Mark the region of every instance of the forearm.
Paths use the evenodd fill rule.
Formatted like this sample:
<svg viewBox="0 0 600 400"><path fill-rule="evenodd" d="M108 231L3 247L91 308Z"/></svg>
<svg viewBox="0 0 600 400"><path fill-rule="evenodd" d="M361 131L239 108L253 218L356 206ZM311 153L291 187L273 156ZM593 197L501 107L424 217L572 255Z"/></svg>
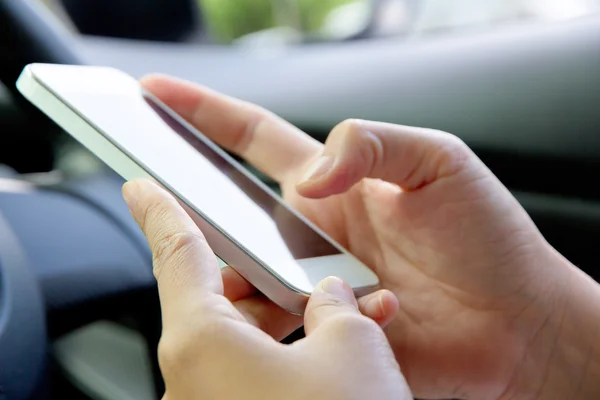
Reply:
<svg viewBox="0 0 600 400"><path fill-rule="evenodd" d="M600 399L600 285L561 258L559 268L561 269L556 287L556 303L548 305L552 308L542 328L537 333L514 381L502 399L519 400L548 400L573 398L581 400Z"/></svg>

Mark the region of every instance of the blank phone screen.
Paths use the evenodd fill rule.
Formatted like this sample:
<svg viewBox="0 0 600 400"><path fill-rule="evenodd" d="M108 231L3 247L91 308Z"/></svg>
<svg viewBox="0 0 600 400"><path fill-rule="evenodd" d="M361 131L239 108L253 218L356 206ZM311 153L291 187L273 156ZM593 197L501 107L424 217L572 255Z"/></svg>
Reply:
<svg viewBox="0 0 600 400"><path fill-rule="evenodd" d="M34 64L27 67L17 85L21 92L79 141L125 179L152 178L175 196L198 226L206 232L206 239L220 257L249 279L270 286L267 272L293 291L309 294L322 279L332 275L340 277L359 293L367 294L379 285L375 273L295 210L286 205L282 199L216 144L150 94L144 92L135 78L113 68ZM281 287L264 287L273 296L282 296ZM229 132L210 132L218 143L218 136Z"/></svg>
<svg viewBox="0 0 600 400"><path fill-rule="evenodd" d="M143 92L135 79L113 69L45 66L38 71L38 77L43 85L101 135L87 145L103 154L117 154L118 158L109 164L128 179L149 175L168 189L193 212L209 223L252 258L301 290L309 292L325 273L344 277L348 283L364 286L364 282L378 282L371 271L329 239L320 234L304 217L286 206L282 199L214 143L153 97ZM131 160L140 167L130 170ZM226 261L228 254L218 254Z"/></svg>
<svg viewBox="0 0 600 400"><path fill-rule="evenodd" d="M242 171L243 167L233 160L228 160L211 146L199 135L180 122L167 112L150 96L146 94L144 98L153 111L160 117L169 128L183 139L241 190L246 197L261 208L270 217L277 227L280 235L295 260L338 254L341 252L285 206L277 196L248 176L248 172ZM219 198L218 191L214 197ZM269 238L265 238L268 244ZM243 219L239 222L244 223Z"/></svg>

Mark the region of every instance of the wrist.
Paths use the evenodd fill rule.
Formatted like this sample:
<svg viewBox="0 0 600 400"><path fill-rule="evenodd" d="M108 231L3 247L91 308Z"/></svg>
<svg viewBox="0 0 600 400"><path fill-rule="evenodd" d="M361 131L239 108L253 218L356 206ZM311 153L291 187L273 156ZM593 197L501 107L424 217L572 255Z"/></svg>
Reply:
<svg viewBox="0 0 600 400"><path fill-rule="evenodd" d="M589 277L558 254L553 251L554 261L548 271L553 277L551 287L547 296L542 296L540 312L545 316L543 322L531 337L524 357L516 371L510 384L502 399L523 400L578 398L583 400L600 398L600 286Z"/></svg>

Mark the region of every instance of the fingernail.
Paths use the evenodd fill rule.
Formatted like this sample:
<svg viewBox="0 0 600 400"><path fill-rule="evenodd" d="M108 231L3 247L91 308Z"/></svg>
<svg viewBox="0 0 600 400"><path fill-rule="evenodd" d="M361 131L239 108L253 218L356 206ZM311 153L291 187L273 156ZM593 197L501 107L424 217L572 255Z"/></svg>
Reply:
<svg viewBox="0 0 600 400"><path fill-rule="evenodd" d="M303 178L302 183L311 181L315 181L323 177L332 169L334 162L333 157L329 156L322 156L316 160L314 164L310 167Z"/></svg>
<svg viewBox="0 0 600 400"><path fill-rule="evenodd" d="M320 287L324 292L334 296L342 299L350 303L354 301L355 297L353 292L351 288L342 280L336 277L331 276L326 278L321 282Z"/></svg>
<svg viewBox="0 0 600 400"><path fill-rule="evenodd" d="M378 295L369 298L364 306L364 313L370 317L375 319L384 317L383 295Z"/></svg>

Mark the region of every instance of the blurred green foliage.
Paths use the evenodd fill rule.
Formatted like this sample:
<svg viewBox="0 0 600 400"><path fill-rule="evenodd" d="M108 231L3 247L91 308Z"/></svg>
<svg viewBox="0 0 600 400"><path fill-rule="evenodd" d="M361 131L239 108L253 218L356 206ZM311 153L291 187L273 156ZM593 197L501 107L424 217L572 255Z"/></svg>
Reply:
<svg viewBox="0 0 600 400"><path fill-rule="evenodd" d="M227 42L249 33L271 27L275 24L273 11L271 2L268 0L198 0L213 37L220 42Z"/></svg>
<svg viewBox="0 0 600 400"><path fill-rule="evenodd" d="M309 32L314 32L319 30L328 14L335 9L341 6L359 1L360 0L297 0L300 12L302 16L304 29Z"/></svg>
<svg viewBox="0 0 600 400"><path fill-rule="evenodd" d="M220 42L229 42L244 35L261 30L277 26L278 22L276 16L276 3L286 0L198 0L210 29L214 38ZM328 14L337 7L360 0L294 0L297 8L301 30L307 33L313 33L318 32Z"/></svg>

